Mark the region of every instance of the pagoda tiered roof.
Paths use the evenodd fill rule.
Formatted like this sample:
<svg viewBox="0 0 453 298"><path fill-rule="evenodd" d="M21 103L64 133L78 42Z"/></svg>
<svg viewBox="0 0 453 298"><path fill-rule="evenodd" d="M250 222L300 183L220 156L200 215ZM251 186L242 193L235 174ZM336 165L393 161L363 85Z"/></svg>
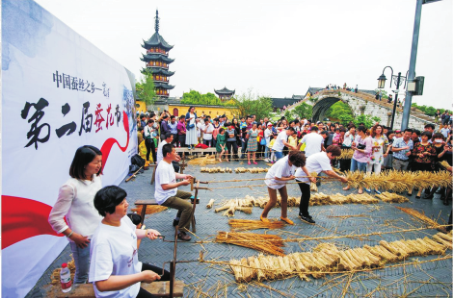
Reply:
<svg viewBox="0 0 453 298"><path fill-rule="evenodd" d="M168 44L161 35L157 32L156 31L148 41L143 41L142 47L146 49L149 49L155 47L159 47L166 50L167 51L171 50L173 47L173 46Z"/></svg>
<svg viewBox="0 0 453 298"><path fill-rule="evenodd" d="M169 58L165 55L158 53L155 53L151 54L142 54L141 62L142 61L146 62L153 61L162 61L166 63L170 63L174 62L174 59Z"/></svg>
<svg viewBox="0 0 453 298"><path fill-rule="evenodd" d="M235 90L231 90L226 88L225 86L223 89L219 89L219 90L214 89L214 92L219 95L231 95L235 94Z"/></svg>
<svg viewBox="0 0 453 298"><path fill-rule="evenodd" d="M168 89L172 89L175 87L172 85L170 85L166 83L154 82L154 87L156 88L160 88L170 90Z"/></svg>
<svg viewBox="0 0 453 298"><path fill-rule="evenodd" d="M148 71L149 71L153 74L158 74L163 75L169 77L173 75L174 75L175 72L169 71L161 67L157 66L149 66L146 68L142 68L141 72L144 73L145 73Z"/></svg>

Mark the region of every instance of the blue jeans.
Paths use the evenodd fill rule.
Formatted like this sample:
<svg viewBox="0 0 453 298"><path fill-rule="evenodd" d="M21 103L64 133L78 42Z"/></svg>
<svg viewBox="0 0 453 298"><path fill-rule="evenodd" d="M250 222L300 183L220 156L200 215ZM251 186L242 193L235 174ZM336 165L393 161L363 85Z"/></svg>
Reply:
<svg viewBox="0 0 453 298"><path fill-rule="evenodd" d="M85 283L88 279L88 275L90 267L90 244L89 242L88 246L82 249L78 247L77 246L74 242L69 242L70 246L73 256L76 268L74 279L74 283L81 284L81 283Z"/></svg>
<svg viewBox="0 0 453 298"><path fill-rule="evenodd" d="M275 155L277 159L277 161L282 158L283 158L283 152L279 152L277 151L276 150Z"/></svg>
<svg viewBox="0 0 453 298"><path fill-rule="evenodd" d="M264 157L265 159L269 158L269 154L270 156L269 151L270 151L267 145L264 145L265 149L264 153Z"/></svg>
<svg viewBox="0 0 453 298"><path fill-rule="evenodd" d="M351 166L350 171L353 172L355 171L366 172L366 168L367 164L366 162L359 162L353 158L351 160Z"/></svg>

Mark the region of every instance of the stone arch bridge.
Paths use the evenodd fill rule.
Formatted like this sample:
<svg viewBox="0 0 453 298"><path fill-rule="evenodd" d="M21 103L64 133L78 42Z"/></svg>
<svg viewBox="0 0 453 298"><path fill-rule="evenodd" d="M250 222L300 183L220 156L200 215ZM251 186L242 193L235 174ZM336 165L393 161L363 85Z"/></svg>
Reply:
<svg viewBox="0 0 453 298"><path fill-rule="evenodd" d="M391 119L393 108L393 103L389 104L386 100L379 101L371 94L359 91L357 93L341 89L335 90L323 90L311 96L316 99L315 102L310 102L307 97L304 101L313 105L312 121L322 120L327 110L335 103L341 100L343 102L349 105L352 111L354 117L364 114L378 117L381 119L380 123L387 126L390 126ZM408 127L422 130L427 123L433 123L433 118L426 115L421 111L414 108L412 108ZM394 123L394 128L400 128L402 123L402 117L403 111L402 107L397 108Z"/></svg>

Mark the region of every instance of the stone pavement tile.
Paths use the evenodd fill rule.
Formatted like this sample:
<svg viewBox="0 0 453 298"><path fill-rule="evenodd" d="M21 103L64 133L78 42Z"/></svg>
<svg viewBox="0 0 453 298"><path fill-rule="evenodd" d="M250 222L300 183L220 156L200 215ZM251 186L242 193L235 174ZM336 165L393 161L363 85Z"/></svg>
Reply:
<svg viewBox="0 0 453 298"><path fill-rule="evenodd" d="M414 208L441 222L447 221L451 206L445 207L436 195L433 200L417 200L413 195L408 203L395 204L381 203L373 205L348 204L342 205L310 206L310 212L316 221L316 225L310 225L302 222L298 217L298 207L289 208L288 215L297 225L286 226L281 230L268 231L260 230L249 232L276 234L284 238L291 237L328 237L391 231L425 226L419 221L394 207L399 206ZM404 280L404 276L412 281L406 288L415 290L412 296L451 295L452 260L440 262L423 263L419 266L409 265L402 267L389 268L353 275L357 280L352 281L345 297L362 296L374 290L379 284L383 287L380 291L374 292L373 297L395 297L404 293L403 283L393 283L399 279ZM187 285L184 296L191 297L197 296L196 287L212 296L224 297L226 292L228 297L271 297L271 293L269 289L251 284L246 286L247 290L241 293L228 266L194 262L185 264L177 264L176 279L184 280ZM210 183L209 188L226 187L232 188L208 191L200 189L199 196L201 201L196 210L197 228L197 239L213 241L218 231L230 231L227 217L206 208L205 204L212 198L216 199L214 208L218 207L226 200L248 196L267 196L267 189L262 181L253 181L246 184L260 186L251 189L236 187L246 183ZM338 283L339 273L325 278L302 281L297 277L275 281L266 281L262 283L288 295L284 295L272 290L272 297L341 297L346 278L342 277L343 282L330 289L331 283ZM198 260L200 250L205 252L204 260L229 261L232 257L237 259L258 255L255 250L228 244L206 243L202 246L192 241L188 243L178 243L177 259L182 260ZM428 230L405 233L384 234L360 238L344 238L306 241L286 243L284 249L286 253L305 251L309 251L322 242L332 242L343 247L353 247L379 244L379 240L394 241L402 238L411 239L437 234L437 231ZM139 249L139 260L153 264L159 267L173 259L173 243L153 241L144 238ZM127 191L130 208L134 208L134 200L154 198L154 185L150 184L152 171L146 171L133 181L119 185ZM173 219L176 214L176 210L169 209L163 212L146 216L145 221L146 227L158 229L170 241L174 236ZM220 174L199 173L199 166L189 166L185 172L194 175L201 181L224 181L230 179L244 179L263 178L264 174ZM69 260L70 251L68 245L59 256L46 271L27 297L44 297L40 290L49 281L52 270L60 266L63 261ZM348 194L356 191L343 191L340 182L324 183L319 187L319 192ZM263 209L254 207L251 215L238 212L232 218L247 219L258 219ZM293 196L301 196L298 185L288 185L288 195ZM230 164L224 163L218 166L234 168L249 165L235 162ZM270 213L269 218L279 218L281 208L274 208ZM427 256L410 258L406 261L435 259L439 256ZM346 215L363 215L359 217L341 218L331 216L344 216ZM419 283L431 279L427 274L433 277L433 284ZM180 189L190 191L189 186Z"/></svg>

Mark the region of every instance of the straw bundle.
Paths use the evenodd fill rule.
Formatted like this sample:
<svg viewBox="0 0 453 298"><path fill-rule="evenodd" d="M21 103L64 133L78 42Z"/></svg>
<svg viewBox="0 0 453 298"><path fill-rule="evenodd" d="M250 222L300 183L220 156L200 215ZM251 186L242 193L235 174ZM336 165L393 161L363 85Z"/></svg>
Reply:
<svg viewBox="0 0 453 298"><path fill-rule="evenodd" d="M352 159L354 152L354 150L350 149L342 149L341 151L341 155L338 157L336 158L339 159L344 160L348 159Z"/></svg>
<svg viewBox="0 0 453 298"><path fill-rule="evenodd" d="M348 180L348 185L355 188L363 187L366 188L376 188L401 192L407 190L411 189L415 186L422 188L432 187L430 186L447 187L451 182L451 174L445 171L435 172L424 172L426 171L414 172L386 171L379 174L373 174L371 175L356 171L352 172L348 171L345 175Z"/></svg>
<svg viewBox="0 0 453 298"><path fill-rule="evenodd" d="M286 256L265 256L261 254L257 257L250 257L247 259L229 261L237 282L248 282L254 279L260 281L278 279L294 276L299 276L301 280L309 280L309 274L314 278L320 278L331 272L351 271L372 268L380 268L387 263L391 263L403 260L410 256L440 255L444 254L447 248L451 249L452 245L452 235L439 233L431 239L427 237L423 239L418 238L413 240L401 240L390 242L382 240L379 245L373 246L364 245L364 247L343 250L339 250L333 243L321 243L311 252L297 253L293 253Z"/></svg>
<svg viewBox="0 0 453 298"><path fill-rule="evenodd" d="M247 233L225 232L219 232L214 242L221 243L233 244L235 245L250 248L265 253L280 256L285 256L283 248L284 244L281 237L276 235L265 234Z"/></svg>
<svg viewBox="0 0 453 298"><path fill-rule="evenodd" d="M433 227L436 227L440 225L435 221L421 213L411 208L395 207L398 209L420 220Z"/></svg>
<svg viewBox="0 0 453 298"><path fill-rule="evenodd" d="M230 168L226 168L216 167L211 168L207 167L201 167L200 170L200 172L205 173L231 173L234 171Z"/></svg>
<svg viewBox="0 0 453 298"><path fill-rule="evenodd" d="M51 277L51 283L55 285L60 283L60 274L61 268L56 268L52 273L50 279ZM71 280L74 280L75 271L76 269L74 260L72 254L71 255L71 260L68 262L67 263L68 269L70 270Z"/></svg>
<svg viewBox="0 0 453 298"><path fill-rule="evenodd" d="M266 229L280 229L284 227L284 222L275 220L270 220L270 222L268 223L263 222L259 220L252 220L234 219L230 219L229 222L228 222L232 229L237 230L245 230Z"/></svg>
<svg viewBox="0 0 453 298"><path fill-rule="evenodd" d="M409 199L403 196L399 195L395 193L385 192L380 193L382 194L376 194L376 198L377 197L383 201L389 203L399 203L408 202L409 200Z"/></svg>
<svg viewBox="0 0 453 298"><path fill-rule="evenodd" d="M207 209L211 209L213 207L215 200L214 199L210 199L210 200L207 205L206 207Z"/></svg>
<svg viewBox="0 0 453 298"><path fill-rule="evenodd" d="M268 172L269 169L267 168L251 167L253 168L237 167L239 168L235 168L235 173L244 173L248 172L253 174L264 173Z"/></svg>
<svg viewBox="0 0 453 298"><path fill-rule="evenodd" d="M193 165L206 166L206 164L216 164L217 162L215 156L216 155L206 155L203 157L195 158L189 161L188 160L188 165Z"/></svg>
<svg viewBox="0 0 453 298"><path fill-rule="evenodd" d="M447 169L451 167L449 163L445 160L444 160L440 162L440 165L445 169Z"/></svg>
<svg viewBox="0 0 453 298"><path fill-rule="evenodd" d="M314 192L318 192L318 189L316 183L311 182L310 185L310 191ZM318 173L317 172L313 172L309 174L312 175L310 176L317 177L318 175Z"/></svg>
<svg viewBox="0 0 453 298"><path fill-rule="evenodd" d="M224 202L223 206L216 209L215 210L216 213L222 211L227 210L222 214L229 217L234 216L235 211L241 211L245 213L250 214L252 213L252 208L254 205L254 198L247 195L245 199L236 199L228 200L225 204Z"/></svg>

